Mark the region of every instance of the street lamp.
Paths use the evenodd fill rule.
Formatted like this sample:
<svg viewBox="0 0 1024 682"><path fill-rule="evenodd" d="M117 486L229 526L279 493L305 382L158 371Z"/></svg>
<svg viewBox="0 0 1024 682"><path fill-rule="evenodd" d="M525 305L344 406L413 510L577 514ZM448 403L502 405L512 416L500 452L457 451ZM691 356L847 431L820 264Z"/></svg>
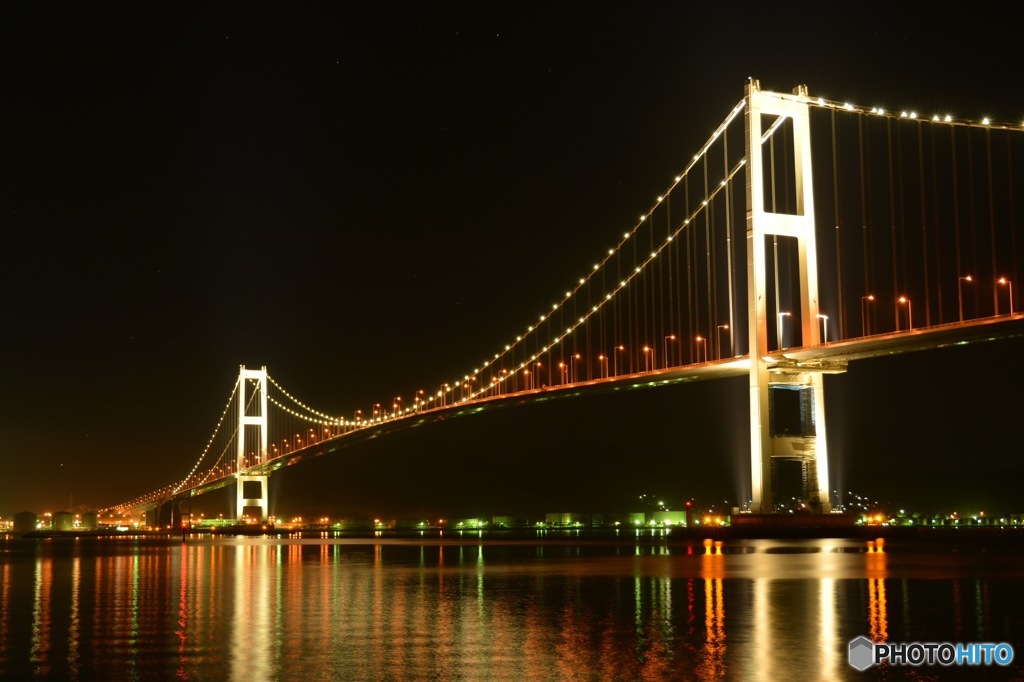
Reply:
<svg viewBox="0 0 1024 682"><path fill-rule="evenodd" d="M533 375L528 368L523 370L525 389L523 390L529 390L534 388L532 380Z"/></svg>
<svg viewBox="0 0 1024 682"><path fill-rule="evenodd" d="M1009 313L1012 317L1013 313L1012 284L1008 278L1004 277L1000 277L997 283L1007 285L1008 289L1009 299Z"/></svg>
<svg viewBox="0 0 1024 682"><path fill-rule="evenodd" d="M906 303L908 307L908 330L912 331L913 328L912 323L912 307L911 300L904 296L900 296L898 300L899 303ZM897 331L899 331L898 324L899 320L897 314Z"/></svg>
<svg viewBox="0 0 1024 682"><path fill-rule="evenodd" d="M534 387L537 388L536 385L539 381L541 377L540 371L543 364L539 361L534 363L535 367L534 380Z"/></svg>
<svg viewBox="0 0 1024 682"><path fill-rule="evenodd" d="M571 356L570 361L570 382L575 383L580 381L580 379L576 362L577 360L581 359L581 355L578 353Z"/></svg>
<svg viewBox="0 0 1024 682"><path fill-rule="evenodd" d="M705 340L702 336L698 335L695 339L698 345L697 348L697 361L701 362L700 358L700 354L701 344L705 342ZM708 361L707 360L707 349L705 344L704 349L704 362Z"/></svg>
<svg viewBox="0 0 1024 682"><path fill-rule="evenodd" d="M671 334L664 337L663 346L663 364L666 369L670 364L670 356L668 352L668 340L675 341L677 337L675 334Z"/></svg>
<svg viewBox="0 0 1024 682"><path fill-rule="evenodd" d="M568 369L567 364L561 361L557 364L560 370L560 380L563 385L568 383Z"/></svg>
<svg viewBox="0 0 1024 682"><path fill-rule="evenodd" d="M958 297L959 317L959 321L963 322L962 288L962 284L964 281L969 282L973 282L972 275L967 275L958 277Z"/></svg>
<svg viewBox="0 0 1024 682"><path fill-rule="evenodd" d="M867 302L873 302L875 298L872 293L861 297L861 309L862 331L862 337L867 336L869 324L867 324L866 305Z"/></svg>
<svg viewBox="0 0 1024 682"><path fill-rule="evenodd" d="M822 343L827 345L827 327L828 315L818 314L817 313L816 317L822 320L823 339Z"/></svg>
<svg viewBox="0 0 1024 682"><path fill-rule="evenodd" d="M608 371L607 356L602 354L597 357L599 364L599 374L603 374L602 378L608 379Z"/></svg>
<svg viewBox="0 0 1024 682"><path fill-rule="evenodd" d="M722 325L718 325L716 329L716 352L719 360L721 358L721 333L723 329L727 331L729 330L729 324L724 324Z"/></svg>
<svg viewBox="0 0 1024 682"><path fill-rule="evenodd" d="M649 371L653 369L654 353L653 349L645 345L642 350L644 354L645 366L645 370Z"/></svg>
<svg viewBox="0 0 1024 682"><path fill-rule="evenodd" d="M397 415L401 408L402 398L399 396L395 396L393 403L393 412Z"/></svg>
<svg viewBox="0 0 1024 682"><path fill-rule="evenodd" d="M783 342L782 321L783 317L791 316L791 312L778 312L777 339L777 349L781 351L783 348Z"/></svg>
<svg viewBox="0 0 1024 682"><path fill-rule="evenodd" d="M613 361L614 375L618 376L619 372L618 367L618 353L625 350L625 345L620 345L613 348Z"/></svg>

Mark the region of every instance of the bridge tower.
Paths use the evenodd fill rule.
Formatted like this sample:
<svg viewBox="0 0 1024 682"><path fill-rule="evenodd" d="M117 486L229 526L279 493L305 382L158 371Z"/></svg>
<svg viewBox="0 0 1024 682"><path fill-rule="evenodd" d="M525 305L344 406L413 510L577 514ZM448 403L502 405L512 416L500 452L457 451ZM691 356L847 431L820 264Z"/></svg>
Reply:
<svg viewBox="0 0 1024 682"><path fill-rule="evenodd" d="M260 511L260 519L262 523L268 521L268 482L269 474L254 474L249 471L264 464L267 457L268 447L268 437L267 418L268 412L267 375L265 366L258 370L248 370L244 365L240 367L237 391L238 409L238 431L236 465L237 493L236 518L241 521L246 508L258 507ZM246 465L246 442L247 426L254 426L259 428L259 449L256 455L256 461ZM258 414L249 414L246 387L249 380L255 380L256 386L253 392L253 399L258 398Z"/></svg>
<svg viewBox="0 0 1024 682"><path fill-rule="evenodd" d="M750 396L752 513L774 513L773 479L783 464L797 464L800 468L803 495L813 512L829 512L830 507L822 367L813 367L786 358L782 348L768 349L768 314L767 259L769 239L795 239L797 251L799 318L803 346L820 344L818 286L812 176L809 111L806 86L799 86L793 95L761 92L758 81L750 78L746 86L745 100L747 179L746 239L747 243L749 353L751 360L749 379ZM779 118L788 119L792 127L792 139L793 183L796 210L792 213L773 213L766 204L766 181L773 184L777 179L765 175L763 127ZM778 412L786 404L799 420L796 434L782 429ZM776 295L772 314L776 323L782 323Z"/></svg>

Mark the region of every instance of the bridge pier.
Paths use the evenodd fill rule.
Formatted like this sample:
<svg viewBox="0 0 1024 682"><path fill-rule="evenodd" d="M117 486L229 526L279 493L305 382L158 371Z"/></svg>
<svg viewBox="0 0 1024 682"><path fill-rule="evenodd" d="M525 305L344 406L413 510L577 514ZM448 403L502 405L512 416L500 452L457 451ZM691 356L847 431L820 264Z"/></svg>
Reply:
<svg viewBox="0 0 1024 682"><path fill-rule="evenodd" d="M257 516L261 522L266 522L269 516L268 511L268 475L252 475L238 474L237 479L237 518L241 521L246 515L246 511L254 508L258 509Z"/></svg>
<svg viewBox="0 0 1024 682"><path fill-rule="evenodd" d="M825 434L824 388L822 372L836 368L807 367L787 359L783 350L781 333L776 334L778 348L769 348L768 328L769 292L767 285L768 239L796 239L799 283L799 311L779 311L779 276L776 272L776 291L771 301L773 319L781 326L782 316L791 316L800 326L802 346L817 345L821 343L818 320L819 312L809 113L806 88L801 86L794 95L762 94L757 81L752 79L746 85L746 111L747 206L746 229L748 280L748 322L750 366L751 484L751 512L767 514L777 511L773 485L786 463L800 466L799 499L813 511L830 512L828 457ZM792 149L782 152L792 155L796 210L793 214L771 212L766 205L766 180L761 127L781 121L792 125ZM776 177L768 176L768 188L775 187ZM786 415L786 405L796 413Z"/></svg>

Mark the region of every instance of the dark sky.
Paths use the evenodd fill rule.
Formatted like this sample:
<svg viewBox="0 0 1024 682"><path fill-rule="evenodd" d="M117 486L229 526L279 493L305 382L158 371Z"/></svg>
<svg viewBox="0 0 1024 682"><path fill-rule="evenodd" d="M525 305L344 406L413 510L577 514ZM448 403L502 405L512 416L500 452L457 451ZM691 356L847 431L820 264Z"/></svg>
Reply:
<svg viewBox="0 0 1024 682"><path fill-rule="evenodd" d="M0 298L5 316L0 372L0 513L115 503L182 477L203 449L242 365L267 369L304 403L342 415L461 374L495 350L633 221L740 99L749 75L766 89L788 91L801 82L830 99L1024 119L1018 83L1024 68L1010 2L941 17L893 11L893 3L859 3L841 14L818 3L559 3L368 3L96 5L9 3L1 10L3 57L0 105L4 120ZM500 488L506 462L525 449L541 463L552 496L571 487L572 470L589 472L596 490L614 487L678 497L736 495L736 441L746 439L744 385L729 383L702 393L675 390L630 402L590 399L462 427L450 426L351 455L364 475L378 462L432 459L438 468L416 473L453 481L443 495ZM1020 341L865 364L829 382L829 406L857 415L830 421L837 480L876 496L902 490L898 461L928 462L949 481L967 480L956 471L984 464L988 482L1021 479L1018 388L1024 374ZM694 456L679 473L681 444L726 467L723 473ZM648 476L620 473L649 457ZM941 437L917 438L937 424L948 430Z"/></svg>

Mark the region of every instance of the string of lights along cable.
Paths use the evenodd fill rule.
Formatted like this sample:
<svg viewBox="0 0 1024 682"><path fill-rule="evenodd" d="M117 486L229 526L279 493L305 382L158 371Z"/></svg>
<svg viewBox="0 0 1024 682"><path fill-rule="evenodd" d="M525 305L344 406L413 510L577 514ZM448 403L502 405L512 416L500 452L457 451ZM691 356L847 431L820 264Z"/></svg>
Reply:
<svg viewBox="0 0 1024 682"><path fill-rule="evenodd" d="M265 383L249 379L245 392L235 386L207 444L182 479L106 510L125 510L186 493L195 494L229 484L240 472L266 472L305 453L360 432L426 414L520 396L614 382L655 381L680 369L735 361L748 355L747 186L744 127L745 100L741 100L614 244L595 245L593 262L577 274L567 273L566 287L538 306L500 347L484 353L463 372L371 397L339 416L307 406L268 375ZM827 344L882 335L901 334L1019 313L1014 288L1020 281L1021 208L1015 204L1023 174L1014 170L1014 159L1024 158L1024 122L998 123L988 117L961 118L949 113L925 114L801 96L810 109L814 178L814 216L819 268L819 341ZM800 256L795 238L768 236L768 335L777 350L804 348L796 263ZM767 168L765 194L771 213L799 212L791 120L782 116L767 121L760 141ZM258 438L245 436L243 443L258 445L237 456L239 434L254 427L238 416L258 413L260 390L266 390L266 450Z"/></svg>

